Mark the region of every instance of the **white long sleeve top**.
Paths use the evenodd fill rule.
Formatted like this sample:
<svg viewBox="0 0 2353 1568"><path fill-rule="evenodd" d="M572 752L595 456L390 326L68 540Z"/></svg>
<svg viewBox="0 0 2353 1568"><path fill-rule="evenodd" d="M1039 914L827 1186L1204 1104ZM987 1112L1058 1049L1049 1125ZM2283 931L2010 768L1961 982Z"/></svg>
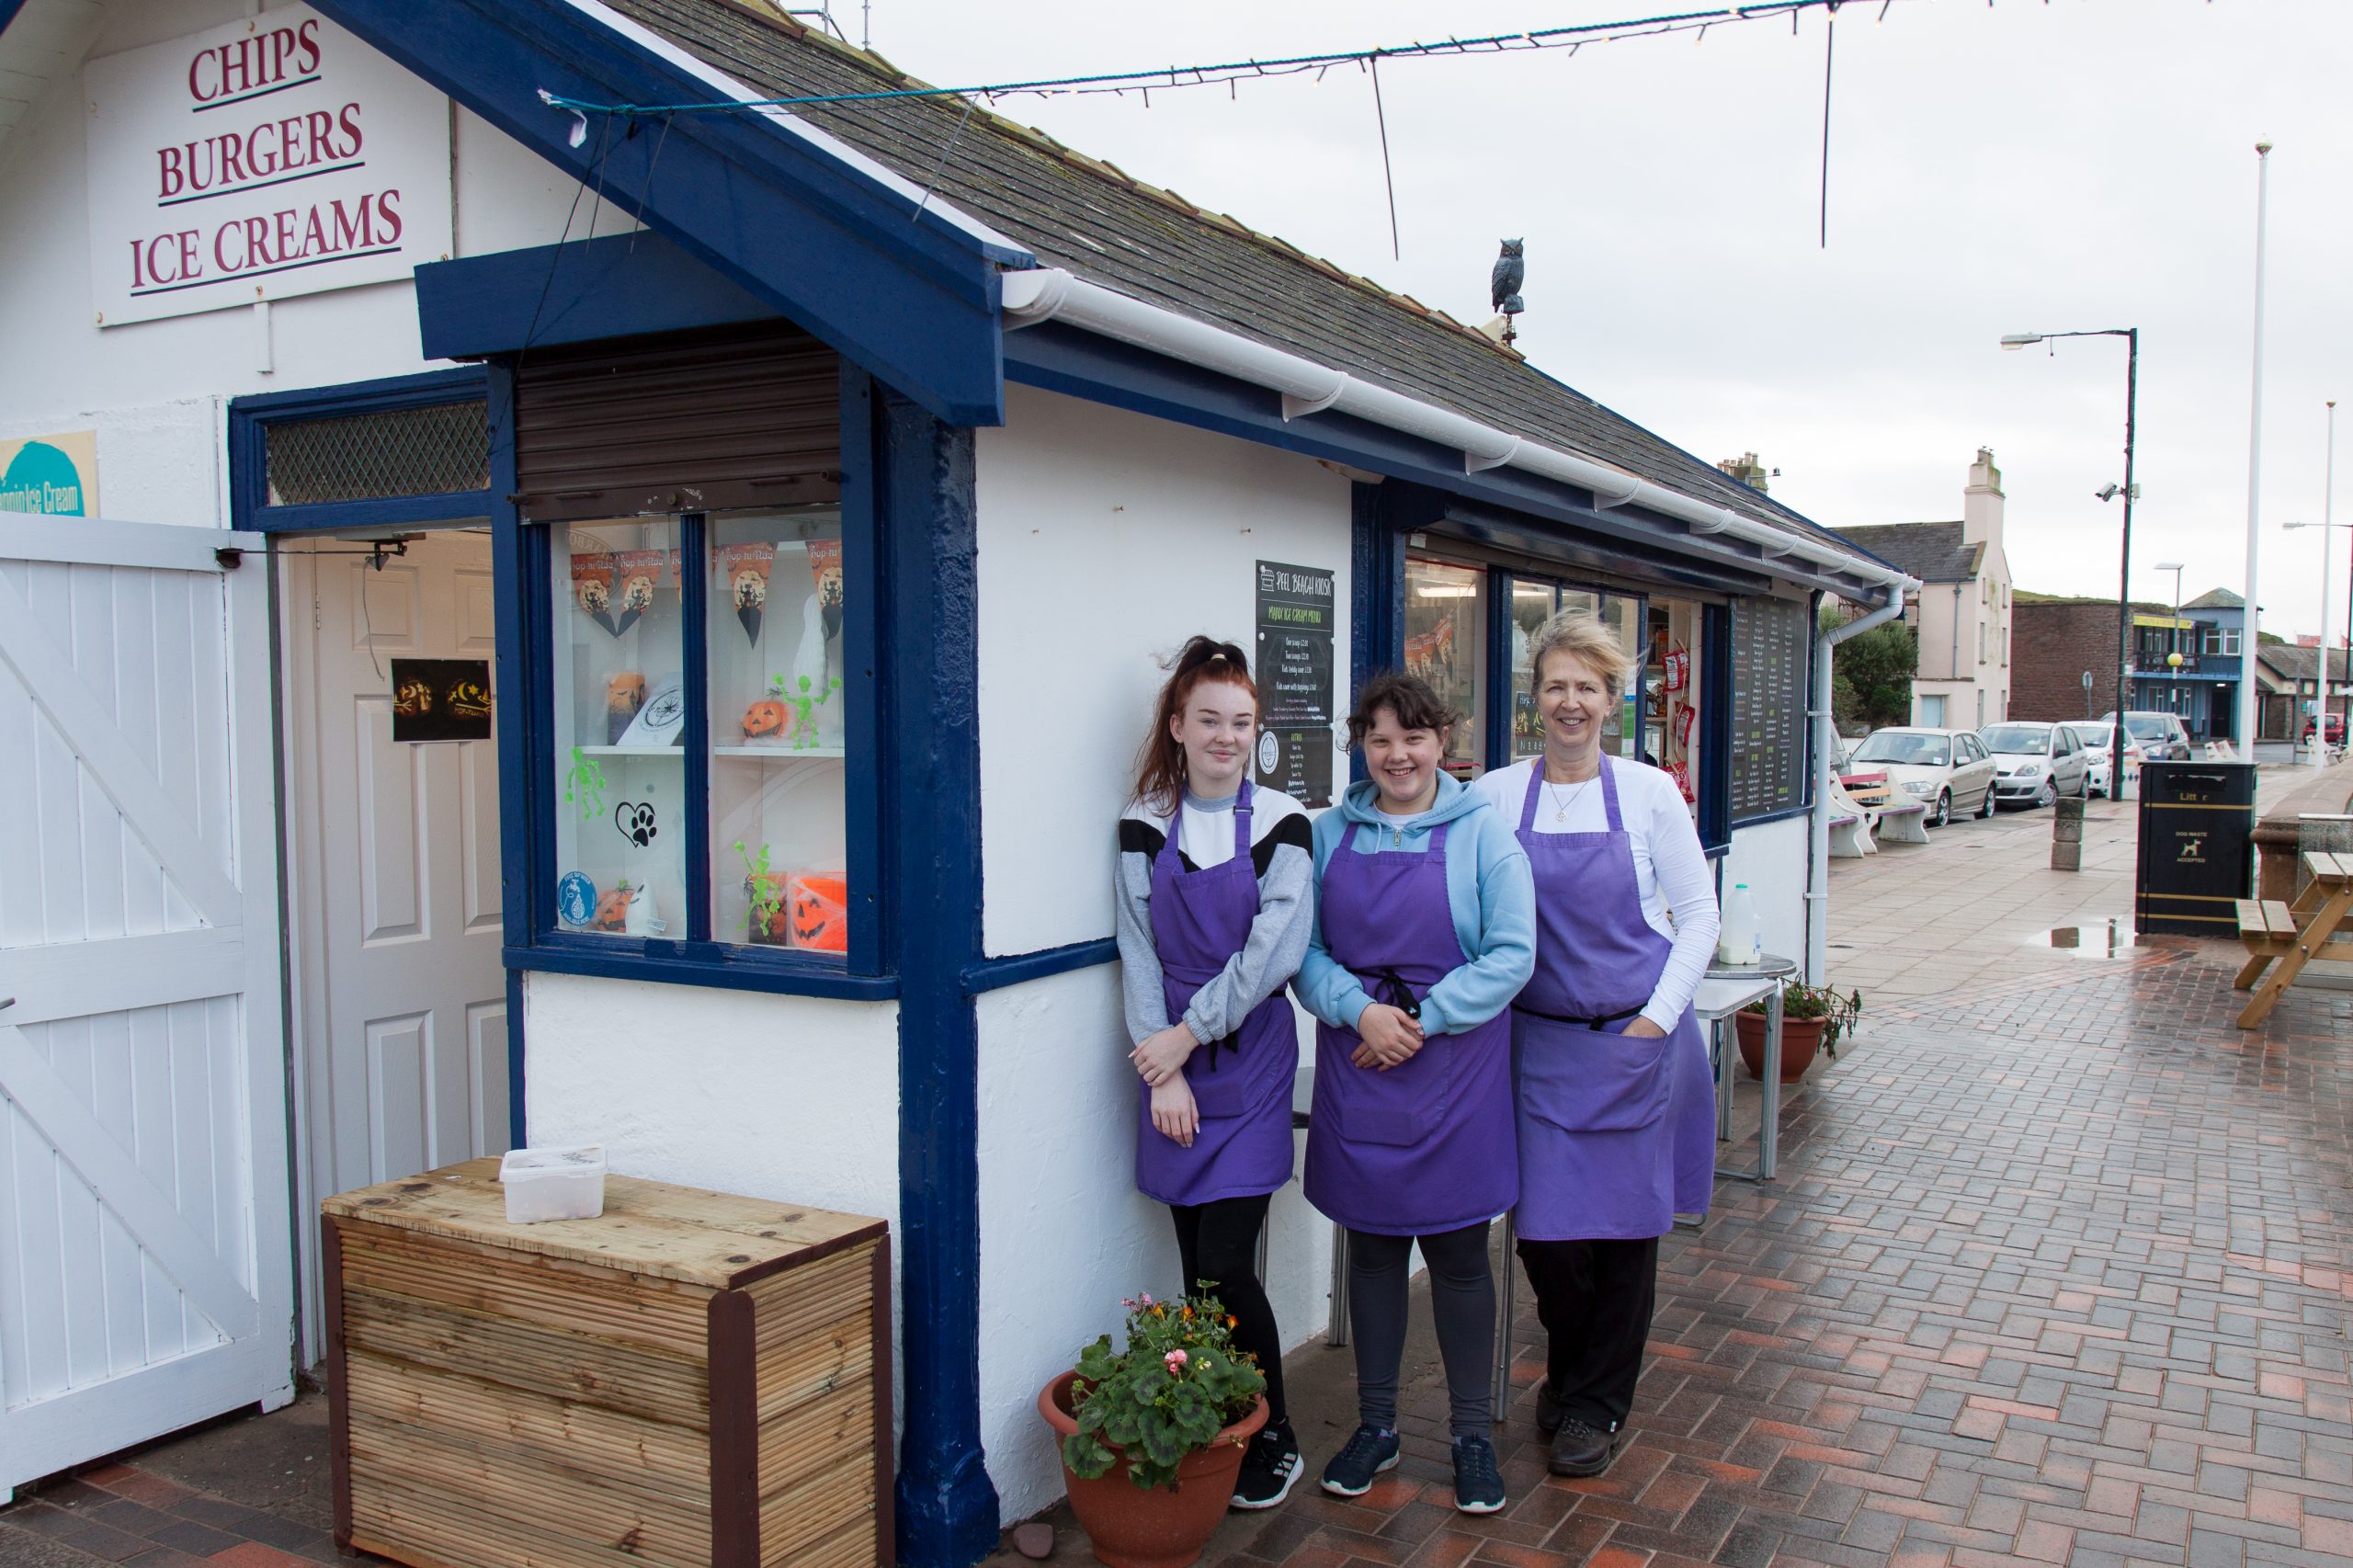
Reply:
<svg viewBox="0 0 2353 1568"><path fill-rule="evenodd" d="M1643 917L1655 931L1670 939L1673 949L1642 1015L1670 1032L1689 1006L1714 953L1721 925L1712 876L1687 804L1673 779L1662 770L1623 759L1607 759L1617 781L1621 824L1629 837ZM1598 780L1585 787L1555 786L1540 803L1532 827L1539 833L1604 832L1608 821ZM1517 828L1533 770L1542 764L1540 756L1487 773L1473 784ZM1555 807L1566 804L1566 820L1555 820ZM1539 901L1548 894L1539 877Z"/></svg>

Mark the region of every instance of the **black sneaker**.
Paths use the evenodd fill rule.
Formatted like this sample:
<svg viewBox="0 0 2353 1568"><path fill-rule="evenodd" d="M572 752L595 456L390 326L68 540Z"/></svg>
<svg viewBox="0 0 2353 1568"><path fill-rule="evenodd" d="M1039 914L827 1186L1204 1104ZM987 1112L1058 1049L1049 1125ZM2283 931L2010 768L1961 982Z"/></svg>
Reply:
<svg viewBox="0 0 2353 1568"><path fill-rule="evenodd" d="M1288 1424L1279 1426L1271 1424L1262 1428L1246 1449L1231 1501L1233 1509L1253 1510L1269 1508L1282 1503L1304 1468L1296 1440Z"/></svg>
<svg viewBox="0 0 2353 1568"><path fill-rule="evenodd" d="M1493 1445L1485 1437L1455 1437L1452 1449L1455 1481L1455 1507L1465 1514L1487 1514L1500 1511L1506 1505L1506 1493Z"/></svg>
<svg viewBox="0 0 2353 1568"><path fill-rule="evenodd" d="M1326 1492L1353 1498L1369 1491L1377 1473L1394 1468L1401 1458L1399 1433L1360 1424L1342 1450L1328 1462L1320 1483Z"/></svg>
<svg viewBox="0 0 2353 1568"><path fill-rule="evenodd" d="M1538 1384L1535 1411L1535 1425L1539 1435L1549 1441L1558 1430L1563 1418L1564 1410L1548 1378Z"/></svg>
<svg viewBox="0 0 2353 1568"><path fill-rule="evenodd" d="M1552 1440L1547 1465L1552 1474L1575 1478L1597 1477L1608 1468L1614 1457L1615 1435L1596 1428L1578 1416L1564 1418Z"/></svg>

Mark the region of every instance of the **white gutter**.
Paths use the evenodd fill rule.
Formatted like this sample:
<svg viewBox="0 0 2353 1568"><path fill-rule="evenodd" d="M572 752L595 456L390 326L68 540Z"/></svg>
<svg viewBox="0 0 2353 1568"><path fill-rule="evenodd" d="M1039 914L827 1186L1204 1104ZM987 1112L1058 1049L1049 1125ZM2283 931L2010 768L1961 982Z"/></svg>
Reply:
<svg viewBox="0 0 2353 1568"><path fill-rule="evenodd" d="M1904 593L1920 585L1906 577L1904 585L1892 590L1888 603L1855 619L1816 634L1813 660L1813 699L1807 715L1817 723L1813 806L1809 815L1808 884L1806 895L1806 949L1803 976L1808 984L1824 984L1826 971L1830 793L1836 738L1833 710L1833 651L1838 643L1902 615Z"/></svg>
<svg viewBox="0 0 2353 1568"><path fill-rule="evenodd" d="M1886 590L1899 611L1904 593L1917 585L1894 568L1751 518L1597 462L1529 440L1223 329L1078 278L1063 268L1033 268L1002 274L1002 306L1010 328L1055 320L1279 392L1286 420L1333 409L1461 451L1466 473L1506 465L1593 493L1599 507L1632 504L1687 524L1694 534L1721 534L1757 546L1768 571L1779 558L1791 557Z"/></svg>

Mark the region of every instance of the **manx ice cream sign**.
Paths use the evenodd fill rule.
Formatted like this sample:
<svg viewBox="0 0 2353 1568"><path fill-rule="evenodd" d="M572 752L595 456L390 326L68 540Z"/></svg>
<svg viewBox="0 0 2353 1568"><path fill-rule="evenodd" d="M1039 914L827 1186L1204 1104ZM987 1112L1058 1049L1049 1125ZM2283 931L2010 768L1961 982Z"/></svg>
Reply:
<svg viewBox="0 0 2353 1568"><path fill-rule="evenodd" d="M20 438L0 437L0 514L87 517L97 515L96 440L94 432L83 431Z"/></svg>
<svg viewBox="0 0 2353 1568"><path fill-rule="evenodd" d="M415 264L446 257L450 246L448 103L428 85L300 4L188 37L91 61L85 70L94 308L99 325L114 325L410 277Z"/></svg>

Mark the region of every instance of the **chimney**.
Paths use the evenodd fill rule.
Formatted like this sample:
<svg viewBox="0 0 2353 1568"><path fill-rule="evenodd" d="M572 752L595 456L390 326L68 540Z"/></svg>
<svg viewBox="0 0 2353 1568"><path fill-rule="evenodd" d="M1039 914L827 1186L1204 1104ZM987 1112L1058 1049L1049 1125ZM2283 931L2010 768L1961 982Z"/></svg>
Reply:
<svg viewBox="0 0 2353 1568"><path fill-rule="evenodd" d="M1992 449L1981 447L1970 470L1968 484L1964 494L1963 540L1967 543L1984 542L1991 553L2000 550L2005 500Z"/></svg>
<svg viewBox="0 0 2353 1568"><path fill-rule="evenodd" d="M1722 460L1717 465L1722 472L1761 493L1768 491L1768 473L1756 452L1744 453L1740 458Z"/></svg>

